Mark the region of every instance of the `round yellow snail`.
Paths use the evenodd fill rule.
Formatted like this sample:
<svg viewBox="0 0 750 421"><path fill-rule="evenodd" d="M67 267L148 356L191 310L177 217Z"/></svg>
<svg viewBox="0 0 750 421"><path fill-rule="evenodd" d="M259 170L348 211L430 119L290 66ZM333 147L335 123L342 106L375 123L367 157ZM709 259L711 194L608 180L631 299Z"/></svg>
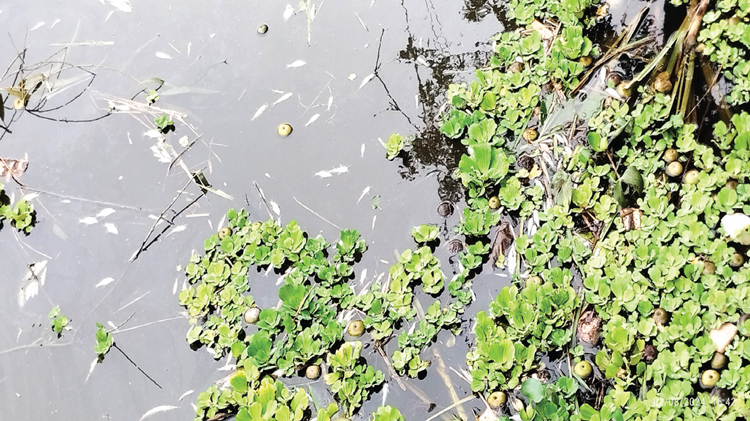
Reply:
<svg viewBox="0 0 750 421"><path fill-rule="evenodd" d="M287 123L281 123L277 128L277 132L280 136L285 137L289 136L292 133L293 129L291 125Z"/></svg>

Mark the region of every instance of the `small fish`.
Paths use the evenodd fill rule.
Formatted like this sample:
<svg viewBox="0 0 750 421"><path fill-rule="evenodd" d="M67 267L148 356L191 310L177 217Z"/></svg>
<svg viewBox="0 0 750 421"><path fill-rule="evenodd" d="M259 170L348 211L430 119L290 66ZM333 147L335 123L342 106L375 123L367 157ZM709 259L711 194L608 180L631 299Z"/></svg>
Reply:
<svg viewBox="0 0 750 421"><path fill-rule="evenodd" d="M108 277L103 279L100 282L95 285L95 288L99 288L107 285L115 281L114 280L112 277Z"/></svg>
<svg viewBox="0 0 750 421"><path fill-rule="evenodd" d="M327 110L330 110L331 107L333 102L333 97L334 96L330 95L327 104Z"/></svg>
<svg viewBox="0 0 750 421"><path fill-rule="evenodd" d="M117 235L118 234L118 230L116 226L112 223L105 223L104 225L107 232L113 234Z"/></svg>
<svg viewBox="0 0 750 421"><path fill-rule="evenodd" d="M184 231L188 228L187 227L186 225L179 225L175 227L167 234L170 235Z"/></svg>
<svg viewBox="0 0 750 421"><path fill-rule="evenodd" d="M122 12L128 13L132 12L132 7L129 0L109 0L110 5Z"/></svg>
<svg viewBox="0 0 750 421"><path fill-rule="evenodd" d="M278 215L280 215L280 209L279 205L275 202L274 201L270 201L270 204L273 211L275 213Z"/></svg>
<svg viewBox="0 0 750 421"><path fill-rule="evenodd" d="M305 125L306 128L308 126L317 120L320 116L320 114L316 114L312 116Z"/></svg>
<svg viewBox="0 0 750 421"><path fill-rule="evenodd" d="M288 65L287 63L286 68L297 68L305 65L306 63L305 61L301 60L297 60Z"/></svg>
<svg viewBox="0 0 750 421"><path fill-rule="evenodd" d="M176 409L178 408L177 406L169 405L162 405L151 409L142 415L142 417L138 420L140 421L144 420L146 418L158 413L164 412Z"/></svg>
<svg viewBox="0 0 750 421"><path fill-rule="evenodd" d="M90 376L99 362L99 358L97 356L92 362L90 366L90 368L85 380L84 383L86 383L90 377Z"/></svg>
<svg viewBox="0 0 750 421"><path fill-rule="evenodd" d="M364 142L361 146L361 156L363 159L365 151L366 148Z"/></svg>
<svg viewBox="0 0 750 421"><path fill-rule="evenodd" d="M339 175L348 172L348 167L346 166L341 165L338 167L336 167L330 170L322 170L315 174L317 176L324 178L332 177L334 175Z"/></svg>
<svg viewBox="0 0 750 421"><path fill-rule="evenodd" d="M111 208L104 208L106 209L102 209L96 216L97 217L103 218L112 214L115 213L115 210Z"/></svg>
<svg viewBox="0 0 750 421"><path fill-rule="evenodd" d="M369 82L375 77L374 73L369 75L361 82L359 88L360 89Z"/></svg>
<svg viewBox="0 0 750 421"><path fill-rule="evenodd" d="M34 27L29 30L32 31L39 29L45 25L45 22L38 22Z"/></svg>
<svg viewBox="0 0 750 421"><path fill-rule="evenodd" d="M157 58L168 60L171 60L172 58L169 54L162 52L156 52L156 54L155 54Z"/></svg>
<svg viewBox="0 0 750 421"><path fill-rule="evenodd" d="M266 103L264 103L264 104L260 106L251 119L251 121L253 121L258 117L268 108L268 104Z"/></svg>
<svg viewBox="0 0 750 421"><path fill-rule="evenodd" d="M195 392L194 391L192 388L181 395L178 399L178 401L182 401L185 397Z"/></svg>
<svg viewBox="0 0 750 421"><path fill-rule="evenodd" d="M357 202L358 205L360 202L364 197L364 196L368 194L371 188L372 187L368 186L362 191L362 193L359 198Z"/></svg>
<svg viewBox="0 0 750 421"><path fill-rule="evenodd" d="M79 219L79 223L82 223L88 225L99 223L96 217L94 217L88 216L90 217L86 217Z"/></svg>
<svg viewBox="0 0 750 421"><path fill-rule="evenodd" d="M286 92L273 103L272 105L276 105L286 100L292 96L294 94L291 92Z"/></svg>
<svg viewBox="0 0 750 421"><path fill-rule="evenodd" d="M340 174L345 173L349 171L349 167L347 166L341 165L331 170L331 173L336 174Z"/></svg>

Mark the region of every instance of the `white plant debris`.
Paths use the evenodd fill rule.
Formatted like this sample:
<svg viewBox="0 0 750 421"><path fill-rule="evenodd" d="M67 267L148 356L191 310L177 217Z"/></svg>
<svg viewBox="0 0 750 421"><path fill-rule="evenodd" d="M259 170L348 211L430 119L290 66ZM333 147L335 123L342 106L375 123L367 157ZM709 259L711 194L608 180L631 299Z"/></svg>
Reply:
<svg viewBox="0 0 750 421"><path fill-rule="evenodd" d="M40 286L44 285L46 280L48 259L28 265L29 270L28 270L23 279L21 288L19 290L17 297L17 301L20 307L22 307L32 298L38 295Z"/></svg>

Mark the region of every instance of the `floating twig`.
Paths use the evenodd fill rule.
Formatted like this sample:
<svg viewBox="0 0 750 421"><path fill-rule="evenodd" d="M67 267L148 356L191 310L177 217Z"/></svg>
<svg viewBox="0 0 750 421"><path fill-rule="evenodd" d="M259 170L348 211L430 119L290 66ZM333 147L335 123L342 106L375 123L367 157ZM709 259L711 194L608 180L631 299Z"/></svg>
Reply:
<svg viewBox="0 0 750 421"><path fill-rule="evenodd" d="M150 376L133 361L125 352L118 347L116 343L112 343L112 347L116 349L132 364L145 376L158 387L162 390L162 386L161 386Z"/></svg>
<svg viewBox="0 0 750 421"><path fill-rule="evenodd" d="M390 373L392 378L396 381L400 388L404 391L406 390L406 387L398 375L390 362L388 357L382 348L381 344L377 341L375 341L375 347L383 359Z"/></svg>
<svg viewBox="0 0 750 421"><path fill-rule="evenodd" d="M295 197L293 197L293 200L308 211L322 220L326 222L332 226L340 230L344 229L340 227L334 223L324 217L302 203Z"/></svg>
<svg viewBox="0 0 750 421"><path fill-rule="evenodd" d="M457 406L458 406L475 398L472 394L458 401L438 412L429 418L424 421L431 421L449 411Z"/></svg>

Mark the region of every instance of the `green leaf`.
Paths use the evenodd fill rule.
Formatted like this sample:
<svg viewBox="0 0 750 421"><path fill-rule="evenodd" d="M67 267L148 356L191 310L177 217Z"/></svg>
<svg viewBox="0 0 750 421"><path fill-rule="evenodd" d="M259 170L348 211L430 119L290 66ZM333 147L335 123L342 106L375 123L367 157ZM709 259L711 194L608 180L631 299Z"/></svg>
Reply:
<svg viewBox="0 0 750 421"><path fill-rule="evenodd" d="M590 131L587 135L587 139L592 149L597 152L602 152L606 150L608 146L608 139L604 138L594 131Z"/></svg>
<svg viewBox="0 0 750 421"><path fill-rule="evenodd" d="M394 159L403 149L405 145L405 141L404 137L399 134L395 133L390 135L386 144L387 159L390 160Z"/></svg>
<svg viewBox="0 0 750 421"><path fill-rule="evenodd" d="M432 241L436 239L439 233L438 227L436 225L428 224L423 224L422 226L416 227L412 229L411 233L414 239L418 243L427 243Z"/></svg>
<svg viewBox="0 0 750 421"><path fill-rule="evenodd" d="M636 197L641 195L643 193L644 185L643 179L639 171L633 166L629 166L621 178L614 187L614 196L620 206L624 208L630 206L635 201Z"/></svg>
<svg viewBox="0 0 750 421"><path fill-rule="evenodd" d="M532 402L539 403L544 397L544 387L542 383L537 379L529 378L524 381L521 387L522 393L528 397Z"/></svg>
<svg viewBox="0 0 750 421"><path fill-rule="evenodd" d="M167 115L162 115L158 117L157 117L154 122L158 130L164 133L168 132L171 128L172 129L174 124L172 120L171 121Z"/></svg>
<svg viewBox="0 0 750 421"><path fill-rule="evenodd" d="M583 420L589 420L593 418L591 417L598 416L598 411L595 410L591 405L587 404L583 404L580 408L580 413L582 421Z"/></svg>
<svg viewBox="0 0 750 421"><path fill-rule="evenodd" d="M102 324L97 322L96 325L97 326L96 339L97 342L95 348L96 353L101 357L105 356L114 344L114 340L110 333L106 330Z"/></svg>
<svg viewBox="0 0 750 421"><path fill-rule="evenodd" d="M248 387L247 379L243 371L239 371L231 378L230 383L234 390L239 393L243 394L247 391Z"/></svg>
<svg viewBox="0 0 750 421"><path fill-rule="evenodd" d="M279 297L285 305L292 309L297 309L301 307L303 299L304 299L309 289L310 288L304 285L286 284L279 289Z"/></svg>

